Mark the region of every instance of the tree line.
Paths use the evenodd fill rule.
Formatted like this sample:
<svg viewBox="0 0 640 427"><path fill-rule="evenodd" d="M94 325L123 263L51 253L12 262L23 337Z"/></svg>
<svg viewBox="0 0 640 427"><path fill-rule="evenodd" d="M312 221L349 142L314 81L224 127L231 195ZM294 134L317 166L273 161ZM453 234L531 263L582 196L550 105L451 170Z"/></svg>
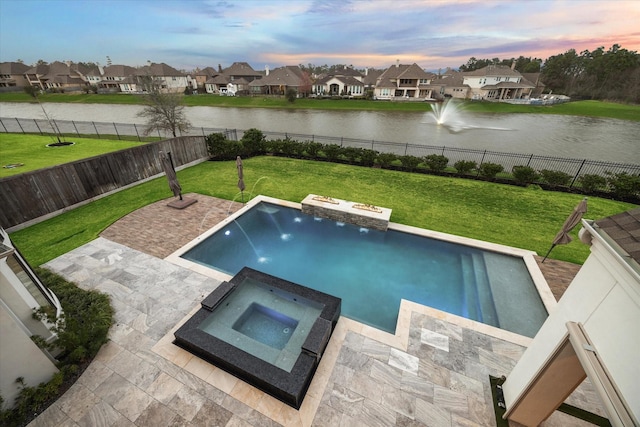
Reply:
<svg viewBox="0 0 640 427"><path fill-rule="evenodd" d="M464 64L459 67L460 71L472 71L491 65L502 65L511 66L515 62L515 70L524 73L540 72L542 81L545 85L545 91L564 94L569 96L573 99L590 99L620 101L632 103L640 103L640 53L622 48L619 44L615 44L606 51L602 46L592 51L586 50L577 54L576 49L571 49L564 53L552 56L544 61L538 58L524 57L505 59L479 59L472 57Z"/></svg>

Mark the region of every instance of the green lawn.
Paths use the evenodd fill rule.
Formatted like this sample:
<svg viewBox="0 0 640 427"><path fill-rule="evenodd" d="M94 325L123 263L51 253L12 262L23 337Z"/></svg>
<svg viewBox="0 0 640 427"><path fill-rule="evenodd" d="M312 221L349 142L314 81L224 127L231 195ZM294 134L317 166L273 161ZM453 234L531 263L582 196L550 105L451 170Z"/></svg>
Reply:
<svg viewBox="0 0 640 427"><path fill-rule="evenodd" d="M246 187L245 196L262 194L299 203L308 194L313 193L382 206L393 209L391 221L535 251L544 255L556 233L582 196L469 180L329 163L264 156L244 160L244 170ZM39 265L96 238L100 232L116 220L132 211L148 204L172 196L163 177L120 192L12 234L14 241L32 264ZM223 162L207 162L182 170L178 174L184 192L194 192L230 200L239 198L235 161ZM586 218L597 219L631 209L633 205L595 197L590 199ZM590 249L576 239L571 243L554 249L551 258L578 263L584 262ZM572 234L577 235L578 226Z"/></svg>
<svg viewBox="0 0 640 427"><path fill-rule="evenodd" d="M248 108L311 109L344 110L418 111L430 111L430 104L426 102L399 102L346 99L333 100L329 99L298 99L293 103L288 102L284 97L245 96L235 97L202 94L183 97L185 106L202 106ZM627 120L640 121L640 105L632 105L598 101L577 101L558 105L546 106L513 105L505 103L483 102L475 102L465 101L465 106L469 111L493 113L519 113L560 114L599 117L607 117ZM38 98L43 102L94 103L117 104L139 104L143 102L143 98L139 95L121 94L100 95L96 94L43 94ZM33 102L32 98L25 93L18 92L0 93L0 101L11 102Z"/></svg>
<svg viewBox="0 0 640 427"><path fill-rule="evenodd" d="M47 144L56 143L57 139L52 136L26 135L0 133L0 178L70 162L140 145L142 143L131 141L110 140L70 137L64 138L64 141L73 141L74 145L59 147L47 147ZM23 164L23 166L12 168L3 167L11 164Z"/></svg>

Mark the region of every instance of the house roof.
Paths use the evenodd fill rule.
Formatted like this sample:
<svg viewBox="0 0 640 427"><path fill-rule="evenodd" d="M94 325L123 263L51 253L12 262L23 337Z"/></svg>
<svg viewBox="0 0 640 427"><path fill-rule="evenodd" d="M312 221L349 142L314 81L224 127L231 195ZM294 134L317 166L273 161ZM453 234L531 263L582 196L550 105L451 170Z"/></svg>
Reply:
<svg viewBox="0 0 640 427"><path fill-rule="evenodd" d="M413 80L420 79L432 79L434 74L427 73L415 63L410 65L404 64L397 64L388 68L379 76L377 85L383 87L391 86L395 87L396 85L395 81L402 79L409 79Z"/></svg>
<svg viewBox="0 0 640 427"><path fill-rule="evenodd" d="M368 86L375 86L377 79L381 76L384 71L385 70L372 69L368 69L363 79L364 84Z"/></svg>
<svg viewBox="0 0 640 427"><path fill-rule="evenodd" d="M269 75L264 76L261 78L253 81L248 85L253 86L277 86L275 85L291 86L295 87L303 85L303 81L304 75L302 70L297 66L283 66L275 69L269 72Z"/></svg>
<svg viewBox="0 0 640 427"><path fill-rule="evenodd" d="M205 67L205 68L194 73L192 74L197 75L203 75L211 77L212 76L219 74L219 71L215 69L212 67Z"/></svg>
<svg viewBox="0 0 640 427"><path fill-rule="evenodd" d="M512 70L509 66L501 65L490 65L479 69L467 72L463 72L465 77L492 77L496 76L505 77L509 77L513 76L521 77L522 75L518 71Z"/></svg>
<svg viewBox="0 0 640 427"><path fill-rule="evenodd" d="M335 69L332 73L328 73L327 75L332 76L346 76L359 77L363 77L362 73L350 67L344 67L343 65L343 67Z"/></svg>
<svg viewBox="0 0 640 427"><path fill-rule="evenodd" d="M622 248L635 262L640 263L640 207L632 210L595 221L595 224Z"/></svg>
<svg viewBox="0 0 640 427"><path fill-rule="evenodd" d="M31 68L23 63L15 62L2 62L0 65L0 74L13 75L21 75Z"/></svg>
<svg viewBox="0 0 640 427"><path fill-rule="evenodd" d="M424 79L431 78L430 74L426 72L415 63L410 65L404 64L397 64L386 69L381 76L381 78L386 79Z"/></svg>
<svg viewBox="0 0 640 427"><path fill-rule="evenodd" d="M183 73L168 65L164 63L152 63L152 64L138 68L136 71L137 76L138 75L163 76L184 76Z"/></svg>
<svg viewBox="0 0 640 427"><path fill-rule="evenodd" d="M222 84L226 84L229 82L229 78L226 76L222 74L218 74L206 80L205 84L215 84L219 85Z"/></svg>
<svg viewBox="0 0 640 427"><path fill-rule="evenodd" d="M34 67L32 67L25 71L25 74L31 74L44 75L48 73L49 71L49 65L47 64L41 64Z"/></svg>
<svg viewBox="0 0 640 427"><path fill-rule="evenodd" d="M225 74L229 76L238 76L257 77L262 75L253 69L247 62L234 62L231 66L221 71Z"/></svg>
<svg viewBox="0 0 640 427"><path fill-rule="evenodd" d="M449 87L460 87L464 86L468 87L468 85L464 83L464 79L461 72L448 72L444 76L432 82L432 84Z"/></svg>
<svg viewBox="0 0 640 427"><path fill-rule="evenodd" d="M112 65L104 67L104 77L125 77L135 75L136 69L133 67L125 65Z"/></svg>

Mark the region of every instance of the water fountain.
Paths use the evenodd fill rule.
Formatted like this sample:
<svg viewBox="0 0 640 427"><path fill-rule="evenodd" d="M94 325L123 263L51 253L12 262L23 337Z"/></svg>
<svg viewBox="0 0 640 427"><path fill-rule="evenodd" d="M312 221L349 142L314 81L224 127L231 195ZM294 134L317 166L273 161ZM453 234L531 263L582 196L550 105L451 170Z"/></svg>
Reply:
<svg viewBox="0 0 640 427"><path fill-rule="evenodd" d="M437 125L444 127L451 133L457 133L472 129L484 129L505 131L511 129L497 127L481 126L470 124L461 113L464 107L465 106L458 101L450 98L443 101L445 102L431 104L432 111L430 115Z"/></svg>
<svg viewBox="0 0 640 427"><path fill-rule="evenodd" d="M431 104L432 113L431 114L437 125L445 127L451 132L456 133L476 126L471 126L464 122L461 113L462 105L452 99L448 99L441 103L435 103Z"/></svg>

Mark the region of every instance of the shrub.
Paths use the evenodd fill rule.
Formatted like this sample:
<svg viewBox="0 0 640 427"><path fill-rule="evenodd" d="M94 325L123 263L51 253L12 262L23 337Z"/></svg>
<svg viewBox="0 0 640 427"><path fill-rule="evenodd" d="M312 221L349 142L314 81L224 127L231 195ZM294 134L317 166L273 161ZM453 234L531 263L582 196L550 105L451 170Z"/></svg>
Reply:
<svg viewBox="0 0 640 427"><path fill-rule="evenodd" d="M273 139L275 140L271 140L265 141L264 147L265 153L269 153L278 154L282 152L284 143L283 140L279 139Z"/></svg>
<svg viewBox="0 0 640 427"><path fill-rule="evenodd" d="M528 166L521 165L519 166L514 166L512 169L512 174L515 181L522 184L530 184L538 179L538 173L532 167Z"/></svg>
<svg viewBox="0 0 640 427"><path fill-rule="evenodd" d="M578 181L580 185L584 191L590 193L603 189L607 183L606 179L602 176L595 174L586 174L578 177Z"/></svg>
<svg viewBox="0 0 640 427"><path fill-rule="evenodd" d="M245 152L241 143L236 141L227 140L222 133L215 133L209 135L205 138L208 152L211 158L218 160L234 160L239 155L244 156Z"/></svg>
<svg viewBox="0 0 640 427"><path fill-rule="evenodd" d="M571 179L571 175L561 171L546 170L542 170L540 173L543 180L547 183L551 185L558 186L566 186L570 183Z"/></svg>
<svg viewBox="0 0 640 427"><path fill-rule="evenodd" d="M328 159L333 161L338 159L342 151L342 147L340 145L334 144L326 144L323 148L324 153Z"/></svg>
<svg viewBox="0 0 640 427"><path fill-rule="evenodd" d="M393 161L397 160L397 156L395 154L391 153L380 153L377 157L378 165L379 163L382 168L388 168L391 164Z"/></svg>
<svg viewBox="0 0 640 427"><path fill-rule="evenodd" d="M424 161L427 166L433 171L440 172L444 171L448 164L449 159L443 155L439 155L434 154L425 156Z"/></svg>
<svg viewBox="0 0 640 427"><path fill-rule="evenodd" d="M290 88L286 90L285 98L291 103L294 103L298 95L296 90L292 88Z"/></svg>
<svg viewBox="0 0 640 427"><path fill-rule="evenodd" d="M310 142L307 142L303 143L303 152L306 153L307 157L313 158L317 158L318 154L321 150L323 146L323 144L309 141Z"/></svg>
<svg viewBox="0 0 640 427"><path fill-rule="evenodd" d="M408 155L403 155L405 156L400 156L399 159L401 162L403 167L408 171L414 171L417 167L422 161L420 157Z"/></svg>
<svg viewBox="0 0 640 427"><path fill-rule="evenodd" d="M345 147L342 149L342 153L347 159L350 163L355 163L358 158L360 157L362 149L361 148L353 147Z"/></svg>
<svg viewBox="0 0 640 427"><path fill-rule="evenodd" d="M303 149L302 145L296 141L293 140L288 137L281 141L281 148L282 152L285 156L294 157L300 157L302 153Z"/></svg>
<svg viewBox="0 0 640 427"><path fill-rule="evenodd" d="M99 292L82 290L73 284L65 281L62 277L43 269L37 269L37 274L58 297L62 304L64 311L63 320L55 321L55 314L39 311L37 315L47 317L50 322L55 325L55 331L59 334L55 346L63 351L60 358L72 363L80 363L95 356L100 348L107 340L108 331L111 325L114 312L110 304L108 296Z"/></svg>
<svg viewBox="0 0 640 427"><path fill-rule="evenodd" d="M640 176L636 175L632 175L625 172L615 174L608 172L606 180L614 196L621 198L635 197L640 196Z"/></svg>
<svg viewBox="0 0 640 427"><path fill-rule="evenodd" d="M361 153L360 160L362 165L370 167L374 165L375 161L379 154L379 152L371 149L363 149Z"/></svg>
<svg viewBox="0 0 640 427"><path fill-rule="evenodd" d="M461 174L467 174L469 173L477 167L477 163L474 161L470 161L463 160L456 162L454 165L455 169Z"/></svg>
<svg viewBox="0 0 640 427"><path fill-rule="evenodd" d="M478 168L478 174L482 177L492 179L499 173L504 171L504 167L499 164L488 162L481 164Z"/></svg>
<svg viewBox="0 0 640 427"><path fill-rule="evenodd" d="M244 149L245 155L252 156L264 154L264 150L266 139L266 137L263 132L255 128L252 128L246 131L245 131L240 141Z"/></svg>

